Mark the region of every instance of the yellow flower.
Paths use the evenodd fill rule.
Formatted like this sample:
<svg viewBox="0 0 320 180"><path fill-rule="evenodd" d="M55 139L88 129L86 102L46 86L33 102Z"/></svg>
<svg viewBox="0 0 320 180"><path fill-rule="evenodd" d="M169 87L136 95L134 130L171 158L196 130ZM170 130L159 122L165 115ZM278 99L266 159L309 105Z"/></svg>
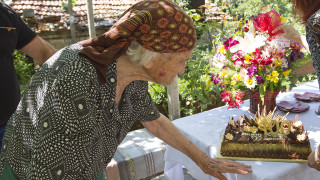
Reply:
<svg viewBox="0 0 320 180"><path fill-rule="evenodd" d="M221 78L222 77L225 77L227 75L226 71L224 71L220 73Z"/></svg>
<svg viewBox="0 0 320 180"><path fill-rule="evenodd" d="M238 81L242 81L245 79L239 74L234 74L233 77L234 80Z"/></svg>
<svg viewBox="0 0 320 180"><path fill-rule="evenodd" d="M275 60L275 67L282 65L282 61L280 60Z"/></svg>
<svg viewBox="0 0 320 180"><path fill-rule="evenodd" d="M251 64L250 59L252 59L252 57L248 55L247 55L243 58L245 58L245 62L246 64L250 64L250 62Z"/></svg>
<svg viewBox="0 0 320 180"><path fill-rule="evenodd" d="M279 75L280 74L276 71L272 71L272 76L274 77L278 77Z"/></svg>
<svg viewBox="0 0 320 180"><path fill-rule="evenodd" d="M279 73L277 71L273 71L272 73L272 77L271 75L267 75L266 80L276 83L278 83L279 77L278 79Z"/></svg>
<svg viewBox="0 0 320 180"><path fill-rule="evenodd" d="M289 75L292 70L291 69L283 72L281 73L286 77Z"/></svg>
<svg viewBox="0 0 320 180"><path fill-rule="evenodd" d="M222 84L223 85L227 85L229 83L227 81L223 81Z"/></svg>
<svg viewBox="0 0 320 180"><path fill-rule="evenodd" d="M271 81L272 76L268 75L266 76L266 80Z"/></svg>
<svg viewBox="0 0 320 180"><path fill-rule="evenodd" d="M253 81L250 77L247 81L248 84L251 85L253 84Z"/></svg>
<svg viewBox="0 0 320 180"><path fill-rule="evenodd" d="M231 83L231 85L236 85L236 81L234 80L232 80Z"/></svg>
<svg viewBox="0 0 320 180"><path fill-rule="evenodd" d="M233 139L233 135L229 133L226 135L225 136L228 140L232 140Z"/></svg>
<svg viewBox="0 0 320 180"><path fill-rule="evenodd" d="M282 17L281 15L281 23L286 23L287 19L286 17Z"/></svg>
<svg viewBox="0 0 320 180"><path fill-rule="evenodd" d="M207 8L209 9L213 6L207 5L202 5L198 8Z"/></svg>
<svg viewBox="0 0 320 180"><path fill-rule="evenodd" d="M220 45L222 46L219 46L218 51L222 54L226 54L226 50L224 45Z"/></svg>
<svg viewBox="0 0 320 180"><path fill-rule="evenodd" d="M278 83L279 78L274 76L271 78L271 82Z"/></svg>

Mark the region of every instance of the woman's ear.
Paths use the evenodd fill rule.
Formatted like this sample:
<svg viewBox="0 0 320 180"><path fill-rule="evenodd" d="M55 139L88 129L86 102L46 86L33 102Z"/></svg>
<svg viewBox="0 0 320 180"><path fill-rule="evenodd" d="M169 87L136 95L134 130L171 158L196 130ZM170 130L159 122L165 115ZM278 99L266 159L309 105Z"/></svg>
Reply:
<svg viewBox="0 0 320 180"><path fill-rule="evenodd" d="M150 69L154 64L155 59L154 58L152 59L147 63L143 65L145 68Z"/></svg>

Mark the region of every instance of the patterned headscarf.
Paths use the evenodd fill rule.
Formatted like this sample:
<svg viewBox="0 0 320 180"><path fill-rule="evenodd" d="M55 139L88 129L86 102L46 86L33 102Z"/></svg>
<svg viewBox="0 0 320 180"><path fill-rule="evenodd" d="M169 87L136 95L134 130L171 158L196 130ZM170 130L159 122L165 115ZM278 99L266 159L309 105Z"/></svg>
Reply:
<svg viewBox="0 0 320 180"><path fill-rule="evenodd" d="M145 0L134 5L126 11L120 19L105 33L95 38L79 42L84 47L79 54L89 59L90 61L97 70L100 84L104 84L106 76L106 66L124 54L130 44L131 41L136 41L145 48L151 51L162 53L173 53L189 51L195 47L196 41L196 33L194 25L190 17L178 6L169 0Z"/></svg>

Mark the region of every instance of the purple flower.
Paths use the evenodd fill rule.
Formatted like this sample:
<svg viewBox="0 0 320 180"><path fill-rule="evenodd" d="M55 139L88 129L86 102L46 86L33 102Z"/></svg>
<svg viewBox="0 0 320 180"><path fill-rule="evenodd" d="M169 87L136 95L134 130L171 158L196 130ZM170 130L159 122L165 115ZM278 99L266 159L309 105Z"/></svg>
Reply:
<svg viewBox="0 0 320 180"><path fill-rule="evenodd" d="M250 18L249 16L249 20L254 20L255 16L253 14Z"/></svg>
<svg viewBox="0 0 320 180"><path fill-rule="evenodd" d="M231 48L233 46L240 43L238 42L240 41L234 40L231 36L230 38L223 43L224 47L225 45L225 49L227 49L227 50Z"/></svg>
<svg viewBox="0 0 320 180"><path fill-rule="evenodd" d="M290 56L291 58L291 62L295 62L295 61L303 58L304 57L304 53L299 50L296 49L292 49Z"/></svg>
<svg viewBox="0 0 320 180"><path fill-rule="evenodd" d="M256 76L257 83L259 84L263 84L264 83L264 79L260 76Z"/></svg>
<svg viewBox="0 0 320 180"><path fill-rule="evenodd" d="M257 73L257 66L252 66L247 68L247 73L248 71L247 75L251 78L256 71Z"/></svg>
<svg viewBox="0 0 320 180"><path fill-rule="evenodd" d="M215 75L211 75L211 81L216 85L220 83L221 81L222 83L222 79L218 77L220 76L219 75L218 73L215 77Z"/></svg>

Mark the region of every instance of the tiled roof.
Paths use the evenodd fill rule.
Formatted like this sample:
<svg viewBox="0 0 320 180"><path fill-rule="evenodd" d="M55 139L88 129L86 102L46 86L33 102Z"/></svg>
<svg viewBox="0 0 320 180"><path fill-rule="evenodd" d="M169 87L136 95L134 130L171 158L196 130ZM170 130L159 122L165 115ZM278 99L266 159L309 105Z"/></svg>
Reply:
<svg viewBox="0 0 320 180"><path fill-rule="evenodd" d="M212 3L205 3L207 4L200 7L205 8L205 13L207 22L208 21L215 21L228 20L232 20L233 18L233 17L224 12L223 11L221 8L216 6Z"/></svg>
<svg viewBox="0 0 320 180"><path fill-rule="evenodd" d="M10 6L23 16L23 9L34 9L34 19L39 22L49 22L44 20L46 20L57 16L61 18L59 27L65 22L69 22L69 16L67 8L63 8L63 4L67 5L68 1L66 0L13 0ZM142 0L92 0L94 18L97 26L104 25L108 26L117 21L120 15L127 9L134 4ZM87 11L86 0L76 0L76 1L73 7L75 23L86 27L87 21Z"/></svg>
<svg viewBox="0 0 320 180"><path fill-rule="evenodd" d="M68 21L69 23L69 15L67 11L67 6L68 0L13 0L10 6L23 16L23 9L34 9L34 18L25 18L26 22L30 24L37 24L38 28L36 31L48 31L58 29L69 28ZM142 0L92 0L93 7L93 11L95 22L95 26L109 26L113 23L117 21L120 15L127 9L134 4ZM73 9L74 13L74 17L77 30L87 28L87 5L86 7L87 0L76 0ZM202 5L205 9L207 20L212 21L228 20L232 19L232 17L223 12L220 8L215 6L211 4ZM51 26L49 28L46 24L51 22ZM51 19L57 19L57 21L48 21ZM63 4L65 4L65 8L64 9Z"/></svg>

